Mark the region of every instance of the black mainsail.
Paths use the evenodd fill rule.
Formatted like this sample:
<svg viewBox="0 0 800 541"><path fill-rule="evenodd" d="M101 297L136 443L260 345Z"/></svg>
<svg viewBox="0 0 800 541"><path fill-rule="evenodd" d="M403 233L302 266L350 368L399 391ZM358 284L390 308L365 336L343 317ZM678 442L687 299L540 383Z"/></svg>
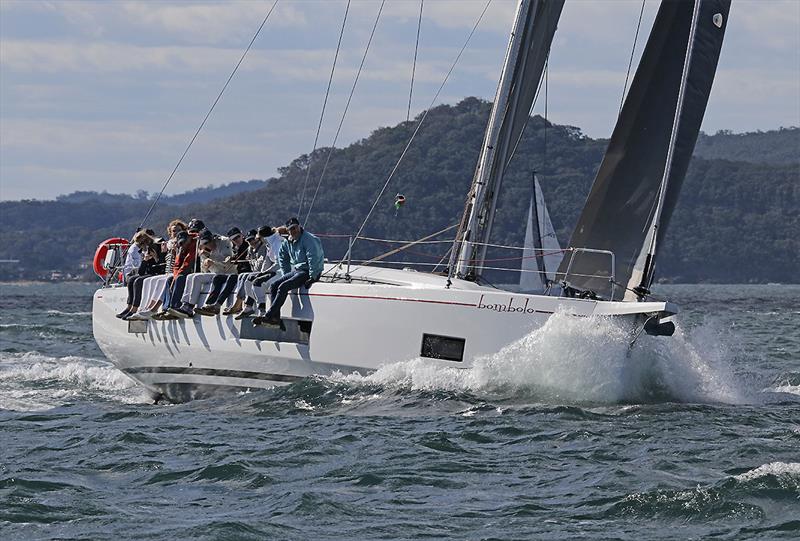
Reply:
<svg viewBox="0 0 800 541"><path fill-rule="evenodd" d="M518 6L505 61L479 159L455 244L452 251L450 269L463 278L474 279L478 277L485 258L498 196L506 168L529 117L563 6L565 0L521 0Z"/></svg>
<svg viewBox="0 0 800 541"><path fill-rule="evenodd" d="M595 291L602 298L633 300L639 298L648 291L653 279L656 248L662 240L678 197L697 138L714 78L729 13L730 0L671 0L662 2L632 84L591 190L570 241L569 247L608 250L615 255L615 288L609 283L610 257L604 254L575 251L571 267L569 253L559 266L559 280L565 277L572 288Z"/></svg>

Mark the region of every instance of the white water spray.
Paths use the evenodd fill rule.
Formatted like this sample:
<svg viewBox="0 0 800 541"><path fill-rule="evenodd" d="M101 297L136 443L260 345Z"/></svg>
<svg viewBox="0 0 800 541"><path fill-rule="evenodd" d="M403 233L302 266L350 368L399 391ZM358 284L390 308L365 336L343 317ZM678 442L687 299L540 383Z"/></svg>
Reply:
<svg viewBox="0 0 800 541"><path fill-rule="evenodd" d="M479 394L531 397L538 401L561 403L663 402L668 401L711 403L742 403L748 399L726 361L726 351L719 340L702 328L692 334L701 336L696 340L679 329L672 338L642 336L629 353L630 332L608 318L578 318L563 314L554 314L545 325L495 354L478 359L467 369L433 366L429 360L417 359L386 365L367 377L355 375L336 377L344 381L402 387L414 390L466 391Z"/></svg>
<svg viewBox="0 0 800 541"><path fill-rule="evenodd" d="M146 394L134 381L106 362L77 356L69 356L61 358L52 357L33 352L21 354L3 354L0 365L0 408L21 411L33 411L47 409L61 405L76 397L85 397L89 395L97 398L114 400L126 403L139 403L147 401Z"/></svg>

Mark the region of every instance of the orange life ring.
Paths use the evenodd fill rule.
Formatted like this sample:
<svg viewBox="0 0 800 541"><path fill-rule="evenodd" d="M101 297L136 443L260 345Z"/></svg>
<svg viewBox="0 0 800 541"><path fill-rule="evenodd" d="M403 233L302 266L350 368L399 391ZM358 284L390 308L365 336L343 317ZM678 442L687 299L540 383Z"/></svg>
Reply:
<svg viewBox="0 0 800 541"><path fill-rule="evenodd" d="M108 269L103 266L110 245L122 245L124 249L129 245L129 241L124 238L109 238L99 244L95 253L93 261L93 271L102 279L106 279L109 273Z"/></svg>

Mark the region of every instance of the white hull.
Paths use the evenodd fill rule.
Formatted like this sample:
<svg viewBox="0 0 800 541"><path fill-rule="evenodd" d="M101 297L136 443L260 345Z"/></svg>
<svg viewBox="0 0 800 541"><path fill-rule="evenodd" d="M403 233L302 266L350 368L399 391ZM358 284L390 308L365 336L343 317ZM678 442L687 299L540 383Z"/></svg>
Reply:
<svg viewBox="0 0 800 541"><path fill-rule="evenodd" d="M665 302L610 302L512 293L457 280L446 289L446 278L424 273L359 266L351 270L352 281L316 282L309 291L292 292L282 311L286 332L274 327L253 327L250 320L236 321L231 315L167 321L125 322L114 316L124 308L127 291L122 287L98 289L93 300L93 333L100 348L112 363L154 393L178 402L222 388L263 388L289 383L311 375L329 375L335 372L368 374L386 363L422 357L437 365L467 367L480 356L496 352L544 324L552 313L560 311L579 316L603 315L629 319L632 330L653 315L664 317L676 312L675 306ZM428 357L437 354L462 359L452 360Z"/></svg>

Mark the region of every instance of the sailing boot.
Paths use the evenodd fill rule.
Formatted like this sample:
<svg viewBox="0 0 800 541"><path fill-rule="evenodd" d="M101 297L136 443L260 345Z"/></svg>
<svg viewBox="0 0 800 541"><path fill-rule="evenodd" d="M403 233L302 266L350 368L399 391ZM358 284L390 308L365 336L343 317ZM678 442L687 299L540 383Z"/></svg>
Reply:
<svg viewBox="0 0 800 541"><path fill-rule="evenodd" d="M243 305L243 300L237 297L235 303L230 307L222 311L222 315L232 315L237 314L242 311Z"/></svg>

